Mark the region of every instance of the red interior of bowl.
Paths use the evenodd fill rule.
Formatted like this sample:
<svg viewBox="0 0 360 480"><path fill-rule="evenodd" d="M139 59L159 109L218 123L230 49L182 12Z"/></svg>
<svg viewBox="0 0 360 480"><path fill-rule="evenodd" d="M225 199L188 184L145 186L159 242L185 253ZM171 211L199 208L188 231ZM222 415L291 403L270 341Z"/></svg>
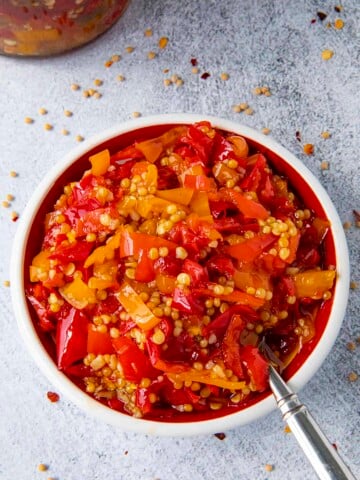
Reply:
<svg viewBox="0 0 360 480"><path fill-rule="evenodd" d="M24 286L29 283L29 266L33 258L40 250L44 231L43 227L45 215L51 210L56 201L63 192L63 188L68 182L79 180L82 176L83 172L90 167L88 159L90 155L103 149L108 148L111 154L135 142L152 138L160 135L176 125L168 124L142 128L117 136L98 145L76 160L55 182L41 204L35 217L30 230L25 252L24 273ZM308 208L312 209L318 217L326 219L326 214L316 194L304 179L293 167L277 154L266 147L245 137L252 150L261 152L266 156L275 170L289 179L293 190ZM301 351L286 369L284 373L284 378L289 379L299 370L318 343L324 332L332 306L333 299L322 304L315 321L316 333L312 340L304 345ZM268 396L270 391L257 395L238 406L224 408L220 411L191 414L171 416L171 421L184 422L205 420L216 417L220 417L248 407ZM55 363L55 347L53 341L37 327L36 314L29 303L29 311L38 335L47 351ZM336 265L336 258L334 240L331 230L325 238L325 265Z"/></svg>

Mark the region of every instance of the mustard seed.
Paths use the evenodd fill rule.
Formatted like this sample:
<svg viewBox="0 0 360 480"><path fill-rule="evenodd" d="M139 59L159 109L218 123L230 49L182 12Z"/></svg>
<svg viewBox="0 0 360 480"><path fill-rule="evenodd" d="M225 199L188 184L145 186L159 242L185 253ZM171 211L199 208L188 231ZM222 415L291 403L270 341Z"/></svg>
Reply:
<svg viewBox="0 0 360 480"><path fill-rule="evenodd" d="M250 108L246 108L244 111L245 114L248 115L253 115L254 111L253 109L249 107Z"/></svg>
<svg viewBox="0 0 360 480"><path fill-rule="evenodd" d="M4 280L3 282L3 286L6 287L10 287L10 281L8 280Z"/></svg>
<svg viewBox="0 0 360 480"><path fill-rule="evenodd" d="M344 27L344 23L342 19L336 19L334 23L335 30L336 29L342 29Z"/></svg>
<svg viewBox="0 0 360 480"><path fill-rule="evenodd" d="M199 72L199 71L198 67L193 67L191 71L193 74L198 74Z"/></svg>
<svg viewBox="0 0 360 480"><path fill-rule="evenodd" d="M224 72L220 74L220 76L221 80L226 81L229 79L229 74Z"/></svg>
<svg viewBox="0 0 360 480"><path fill-rule="evenodd" d="M73 83L72 85L71 83L71 87L70 85L71 90L76 91L80 89L80 86L77 84Z"/></svg>
<svg viewBox="0 0 360 480"><path fill-rule="evenodd" d="M158 45L160 49L164 49L167 46L168 42L168 38L166 37L161 37L159 40L159 41Z"/></svg>
<svg viewBox="0 0 360 480"><path fill-rule="evenodd" d="M327 131L325 131L321 133L321 137L325 139L329 139L331 136L331 134Z"/></svg>
<svg viewBox="0 0 360 480"><path fill-rule="evenodd" d="M328 170L329 168L329 162L327 161L322 161L320 166L321 168L321 170Z"/></svg>
<svg viewBox="0 0 360 480"><path fill-rule="evenodd" d="M163 82L164 86L166 87L170 86L172 82L171 81L170 79L164 79Z"/></svg>
<svg viewBox="0 0 360 480"><path fill-rule="evenodd" d="M44 123L44 128L46 131L50 131L53 130L53 126L51 124L47 123L45 125Z"/></svg>
<svg viewBox="0 0 360 480"><path fill-rule="evenodd" d="M73 114L74 113L68 110L64 110L64 115L68 117L71 117Z"/></svg>
<svg viewBox="0 0 360 480"><path fill-rule="evenodd" d="M45 115L49 112L44 108L40 108L38 111L39 114L41 115Z"/></svg>
<svg viewBox="0 0 360 480"><path fill-rule="evenodd" d="M34 123L34 120L30 117L26 117L25 116L24 121L26 124L30 124Z"/></svg>
<svg viewBox="0 0 360 480"><path fill-rule="evenodd" d="M145 30L144 35L147 37L151 37L153 34L153 32L151 28L149 28Z"/></svg>
<svg viewBox="0 0 360 480"><path fill-rule="evenodd" d="M265 471L269 472L273 471L274 468L273 465L269 464L266 464L264 468L265 468Z"/></svg>
<svg viewBox="0 0 360 480"><path fill-rule="evenodd" d="M132 53L134 51L134 47L130 46L126 47L125 51L128 53Z"/></svg>
<svg viewBox="0 0 360 480"><path fill-rule="evenodd" d="M65 136L69 135L69 131L66 129L62 129L61 132L61 134Z"/></svg>
<svg viewBox="0 0 360 480"><path fill-rule="evenodd" d="M15 171L10 171L9 174L12 178L13 176L13 178L18 176L18 173Z"/></svg>
<svg viewBox="0 0 360 480"><path fill-rule="evenodd" d="M1 207L8 208L10 207L10 203L7 201L2 201L1 205L3 206Z"/></svg>
<svg viewBox="0 0 360 480"><path fill-rule="evenodd" d="M111 56L111 61L115 63L119 61L121 58L121 56L117 54L115 54Z"/></svg>
<svg viewBox="0 0 360 480"><path fill-rule="evenodd" d="M307 155L312 155L314 152L314 145L312 144L305 144L303 147L303 152Z"/></svg>
<svg viewBox="0 0 360 480"><path fill-rule="evenodd" d="M265 135L266 135L270 134L271 130L270 129L265 127L265 128L262 129L262 133Z"/></svg>
<svg viewBox="0 0 360 480"><path fill-rule="evenodd" d="M123 82L125 79L126 78L122 75L117 75L116 79L121 82Z"/></svg>
<svg viewBox="0 0 360 480"><path fill-rule="evenodd" d="M37 466L37 470L43 472L48 470L48 466L42 463L41 463Z"/></svg>
<svg viewBox="0 0 360 480"><path fill-rule="evenodd" d="M94 83L95 86L99 86L103 85L103 81L99 79L95 79L93 83Z"/></svg>
<svg viewBox="0 0 360 480"><path fill-rule="evenodd" d="M147 55L148 59L152 60L153 59L156 57L156 53L152 51L149 51Z"/></svg>
<svg viewBox="0 0 360 480"><path fill-rule="evenodd" d="M350 289L354 290L358 288L358 283L355 281L351 281L350 284Z"/></svg>
<svg viewBox="0 0 360 480"><path fill-rule="evenodd" d="M134 111L132 114L133 117L136 118L140 117L141 115L141 113L137 111Z"/></svg>
<svg viewBox="0 0 360 480"><path fill-rule="evenodd" d="M333 57L334 53L332 50L326 49L322 51L321 55L323 60L327 61Z"/></svg>
<svg viewBox="0 0 360 480"><path fill-rule="evenodd" d="M348 374L348 379L350 382L354 382L358 380L358 374L355 372L353 371Z"/></svg>
<svg viewBox="0 0 360 480"><path fill-rule="evenodd" d="M240 113L242 109L241 109L240 105L236 104L238 105L233 105L232 108L233 112L238 113Z"/></svg>
<svg viewBox="0 0 360 480"><path fill-rule="evenodd" d="M77 142L81 142L84 141L84 137L80 135L77 135L75 138L75 139Z"/></svg>

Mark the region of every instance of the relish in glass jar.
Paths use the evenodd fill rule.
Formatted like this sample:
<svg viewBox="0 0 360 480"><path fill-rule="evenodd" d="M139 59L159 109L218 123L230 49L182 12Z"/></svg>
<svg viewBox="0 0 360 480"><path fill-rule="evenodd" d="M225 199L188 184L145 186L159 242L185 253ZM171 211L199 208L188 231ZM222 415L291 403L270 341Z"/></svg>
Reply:
<svg viewBox="0 0 360 480"><path fill-rule="evenodd" d="M69 50L87 43L101 34L113 25L121 15L128 4L128 0L10 0L6 2L0 2L0 53L12 55L33 56L43 56L55 54Z"/></svg>

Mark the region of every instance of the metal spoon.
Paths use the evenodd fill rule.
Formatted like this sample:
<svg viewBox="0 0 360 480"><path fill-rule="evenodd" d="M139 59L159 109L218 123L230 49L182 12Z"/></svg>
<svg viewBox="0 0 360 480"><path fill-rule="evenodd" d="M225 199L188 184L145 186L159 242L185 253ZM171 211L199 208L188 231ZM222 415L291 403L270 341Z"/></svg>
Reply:
<svg viewBox="0 0 360 480"><path fill-rule="evenodd" d="M288 386L274 367L270 363L269 367L270 385L278 406L283 415L283 419L289 426L296 439L310 462L320 480L356 480L356 479L339 455L334 447L322 432L305 405L301 403L298 397Z"/></svg>

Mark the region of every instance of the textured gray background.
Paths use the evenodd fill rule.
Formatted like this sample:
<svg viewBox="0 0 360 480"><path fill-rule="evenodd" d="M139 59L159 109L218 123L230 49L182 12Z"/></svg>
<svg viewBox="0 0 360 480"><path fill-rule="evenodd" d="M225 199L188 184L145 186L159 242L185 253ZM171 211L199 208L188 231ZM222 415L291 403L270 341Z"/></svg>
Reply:
<svg viewBox="0 0 360 480"><path fill-rule="evenodd" d="M214 114L259 128L271 128L273 137L298 156L320 180L332 198L343 221L352 220L352 208L360 209L359 190L359 0L343 1L344 11L339 15L333 10L336 2L247 0L239 1L156 1L134 0L119 23L97 41L75 52L50 59L24 59L0 58L0 179L1 201L8 192L17 196L12 208L21 212L32 192L46 171L76 144L74 138L78 133L86 137L131 117L133 110L145 115L166 112L193 112ZM1 313L0 358L1 378L0 401L0 480L27 480L51 476L59 480L155 480L204 480L221 478L233 480L291 480L316 478L290 434L285 434L279 413L275 412L255 424L229 431L223 442L213 436L185 439L151 438L122 432L88 417L63 398L55 405L44 397L52 387L35 366L18 333L10 303L10 291L0 285ZM301 396L356 474L360 476L360 381L351 384L346 377L353 370L360 374L360 344L353 353L346 349L346 343L360 335L358 291L351 291L347 313L338 341L323 366L304 389ZM16 225L10 221L8 210L1 209L0 260L0 282L9 277L9 254ZM359 266L360 229L353 227L346 232L350 250L353 280L360 281ZM83 99L81 93L70 91L70 83L77 82L84 88L90 88L94 78L104 79L102 99ZM185 83L182 88L163 87L164 68L182 77ZM151 61L146 58L147 51L157 50L157 39L164 35L170 38L169 46ZM302 152L302 146L295 138L295 131L300 131L304 143L315 143L315 155L307 158ZM253 116L232 113L231 105L247 101L255 111ZM190 57L198 58L200 71L212 74L206 81L191 73ZM250 91L257 85L269 85L272 97L254 97ZM346 22L343 30L327 29L325 24L339 16ZM107 70L103 63L114 53L122 54L122 60ZM319 8L330 15L324 22L309 23ZM335 56L328 62L321 60L321 50L331 48ZM38 473L35 468L40 461L51 465L48 473ZM329 160L330 170L321 172L320 162ZM324 129L333 134L328 141L319 137ZM39 107L49 109L46 118L36 114ZM46 133L41 125L52 122L54 130ZM144 38L144 29L153 28L154 37ZM25 115L36 119L33 125L24 125ZM220 72L229 72L228 83L219 79ZM66 119L62 109L72 109L74 116ZM72 134L64 138L59 131L65 126ZM18 170L19 178L9 178L9 170ZM127 80L120 84L114 77L122 73ZM267 462L276 467L269 473L263 469ZM128 44L136 49L131 55L124 53Z"/></svg>

